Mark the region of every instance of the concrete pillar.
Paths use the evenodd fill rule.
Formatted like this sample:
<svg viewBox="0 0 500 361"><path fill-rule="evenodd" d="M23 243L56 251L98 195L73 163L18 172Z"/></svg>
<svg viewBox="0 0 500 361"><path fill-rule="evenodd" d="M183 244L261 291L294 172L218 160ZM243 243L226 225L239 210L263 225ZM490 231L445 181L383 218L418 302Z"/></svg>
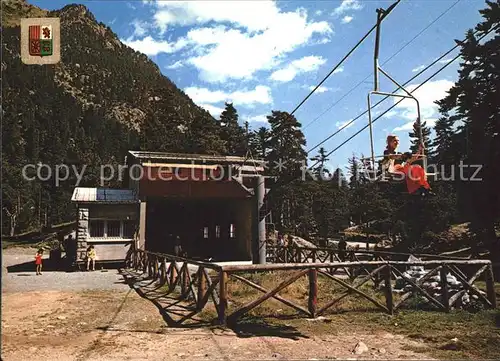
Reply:
<svg viewBox="0 0 500 361"><path fill-rule="evenodd" d="M139 217L139 238L137 246L138 249L145 249L146 233L146 216L147 204L145 200L144 200L140 202Z"/></svg>
<svg viewBox="0 0 500 361"><path fill-rule="evenodd" d="M77 239L77 260L82 260L86 258L87 240L89 236L89 208L78 207L78 219L76 239Z"/></svg>
<svg viewBox="0 0 500 361"><path fill-rule="evenodd" d="M259 176L255 178L255 203L253 215L254 223L253 221L254 228L252 240L253 238L253 250L254 250L252 259L254 264L266 264L266 237L265 216L263 210L265 191L265 180L264 176Z"/></svg>

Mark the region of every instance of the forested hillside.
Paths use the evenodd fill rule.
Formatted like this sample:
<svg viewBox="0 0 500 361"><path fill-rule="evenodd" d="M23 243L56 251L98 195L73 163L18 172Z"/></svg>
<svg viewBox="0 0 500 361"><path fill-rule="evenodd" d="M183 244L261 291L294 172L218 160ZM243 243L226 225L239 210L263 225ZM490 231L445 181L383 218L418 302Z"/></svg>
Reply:
<svg viewBox="0 0 500 361"><path fill-rule="evenodd" d="M3 125L2 162L3 234L18 233L43 225L72 219L74 214L69 200L74 184L74 179L57 188L53 181L29 182L22 180L22 165L40 162L54 166L62 163L89 167L82 185L97 186L99 182L97 170L101 164L120 164L128 149L246 155L248 143L253 157L267 159L271 165L280 160L295 164L306 161L315 165L313 173L322 174L321 165L327 163L328 149L321 148L318 154L305 154L306 143L299 120L280 110L270 111L268 128L263 127L246 135L233 105L226 103L226 109L217 121L196 105L167 78L162 75L157 66L146 57L123 45L109 28L97 22L84 6L72 5L47 15L61 18L64 39L72 39L71 43L64 41L61 63L55 66L25 66L19 59L20 30L16 18L41 11L21 2L4 7L3 51ZM460 164L481 165L481 171L474 176L483 180L476 182L460 179L431 181L436 196L429 199L408 196L403 185L375 183L362 176L356 176L363 168L358 153L349 160L350 169L329 170L330 180L314 181L310 175L306 181L301 180L300 165L279 170L274 166L267 171L279 178L267 202L276 229L318 239L330 238L353 223L370 226L372 231L387 235L397 248L408 251L446 248L448 240L442 232L457 223L470 223L470 234L461 243L491 250L493 255L500 255L498 228L500 217L500 32L500 7L498 2L487 2L482 24L463 35L468 40L460 43L462 58L457 82L446 98L439 101L441 116L435 126L435 138L429 139L429 129L424 123L429 164L443 166L447 175ZM416 147L417 128L408 134ZM464 168L465 175L471 177L477 168ZM490 30L490 35L480 42L476 40ZM113 182L107 186L120 186Z"/></svg>
<svg viewBox="0 0 500 361"><path fill-rule="evenodd" d="M226 153L226 149L217 123L210 114L196 105L166 77L161 74L157 66L145 56L122 44L111 30L102 23L97 23L92 14L82 5L69 5L59 11L47 12L21 1L3 4L3 42L2 46L3 114L3 189L3 233L16 233L47 223L56 223L72 218L73 212L69 201L75 181L65 181L61 187L55 187L54 180L45 182L24 182L21 171L24 165L42 163L54 167L59 164L75 165L79 170L86 164L85 178L81 185L98 185L100 164L122 164L128 149L143 149L161 151ZM20 20L24 16L52 16L61 18L62 60L58 65L31 66L23 64L20 59Z"/></svg>

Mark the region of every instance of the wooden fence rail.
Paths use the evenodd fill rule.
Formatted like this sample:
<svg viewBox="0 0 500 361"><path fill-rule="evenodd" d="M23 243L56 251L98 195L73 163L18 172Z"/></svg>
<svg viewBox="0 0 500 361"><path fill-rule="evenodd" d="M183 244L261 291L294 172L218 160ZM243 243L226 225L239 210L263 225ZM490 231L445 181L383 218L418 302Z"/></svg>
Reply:
<svg viewBox="0 0 500 361"><path fill-rule="evenodd" d="M325 247L308 247L286 246L266 245L267 261L271 263L313 263L318 262L322 263L331 262L354 261L398 261L407 260L411 255L422 260L466 260L469 258L441 255L437 255L414 253L405 253L377 250L349 249L345 252L341 252L336 249Z"/></svg>
<svg viewBox="0 0 500 361"><path fill-rule="evenodd" d="M464 294L469 293L486 308L497 308L497 303L491 262L487 260L438 260L411 262L403 261L367 261L324 263L292 263L257 265L231 265L219 266L214 264L196 261L170 255L137 250L130 254L129 265L138 272L142 272L161 286L166 286L170 292L178 291L177 298L193 303L197 312L205 309L210 303L216 310L218 322L222 324L233 323L266 301L273 299L308 317L316 317L323 314L348 296L357 296L370 302L382 311L391 314L403 307L405 301L418 294L424 298L437 310L448 312ZM283 290L304 277L308 278L307 286L308 290L307 306L301 306L294 300L290 300L278 294ZM240 282L258 292L257 296L244 304L237 306L237 294L232 294L227 282ZM277 271L287 271L285 278L279 278L279 284L267 289L250 278L254 275L267 274L271 280ZM418 280L413 279L404 273L409 267L426 266L431 270ZM341 294L334 297L325 293L325 280L341 286L345 290ZM439 277L440 292L438 297L424 287L424 283L433 278ZM462 286L460 290L455 289L453 294L448 286L448 279L452 274ZM405 286L401 295L396 300L394 286L396 279ZM482 275L486 285L486 292L482 292L474 284ZM378 298L361 287L368 283L372 283ZM353 277L339 276L332 269L346 269ZM323 305L318 303L319 295L326 295L332 299L322 299ZM321 276L322 282L317 282Z"/></svg>

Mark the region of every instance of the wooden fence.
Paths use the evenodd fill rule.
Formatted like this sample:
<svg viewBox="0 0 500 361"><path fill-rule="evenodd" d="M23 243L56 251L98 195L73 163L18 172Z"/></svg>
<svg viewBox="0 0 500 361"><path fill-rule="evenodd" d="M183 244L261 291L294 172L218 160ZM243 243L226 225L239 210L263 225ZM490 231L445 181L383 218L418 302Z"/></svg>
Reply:
<svg viewBox="0 0 500 361"><path fill-rule="evenodd" d="M220 266L169 255L137 250L130 253L129 267L145 274L159 285L167 288L169 292L178 291L178 298L195 304L193 314L205 309L211 300L217 314L217 319L220 324L231 324L269 299L276 300L307 317L316 317L323 314L348 296L356 295L370 302L385 313L392 314L402 307L404 303L414 295L419 294L438 310L448 312L464 294L469 293L487 308L497 308L497 303L491 262L486 260L438 260L414 262L398 261L366 261L356 262L281 264L253 265L228 265ZM278 295L283 290L303 277L307 277L308 298L307 307ZM232 294L228 289L228 280L242 283L255 290L257 295L251 301L237 305L238 294ZM251 275L274 273L278 271L286 271L285 279L281 278L279 283L269 290L251 280ZM318 283L319 276L340 286L345 290L331 299L323 299L323 304L318 304L318 295L326 292L327 288L319 289L321 285L327 287L324 282ZM405 275L405 270L413 266L430 267L430 271L417 281ZM436 297L423 287L423 283L434 276L439 276L440 297ZM452 274L462 286L458 291L450 292L447 278ZM393 289L395 277L406 286L404 293L396 295ZM339 277L336 273L336 269L348 269L349 273L357 276L352 279ZM380 297L369 294L361 287L370 281ZM482 292L474 284L482 275L486 285L486 292ZM230 308L229 304L237 306Z"/></svg>
<svg viewBox="0 0 500 361"><path fill-rule="evenodd" d="M352 262L367 261L402 261L406 260L412 255L422 260L468 260L464 257L445 256L425 254L390 252L391 251L355 250L350 249L342 252L332 248L322 247L312 248L314 247L279 246L267 245L266 250L267 254L266 258L268 262L275 263L312 263L339 262L348 261Z"/></svg>

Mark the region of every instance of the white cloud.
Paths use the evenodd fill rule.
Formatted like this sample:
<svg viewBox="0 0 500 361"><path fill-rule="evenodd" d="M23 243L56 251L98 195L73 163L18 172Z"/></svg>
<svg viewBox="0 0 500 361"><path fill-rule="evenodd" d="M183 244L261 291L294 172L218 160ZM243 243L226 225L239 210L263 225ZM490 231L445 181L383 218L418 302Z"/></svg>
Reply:
<svg viewBox="0 0 500 361"><path fill-rule="evenodd" d="M151 36L147 36L147 37L140 40L132 40L132 38L125 40L121 40L124 44L132 48L137 51L144 53L144 54L153 56L162 53L173 53L178 51L183 48L187 45L182 39L174 43L170 43L167 41L162 41L154 40Z"/></svg>
<svg viewBox="0 0 500 361"><path fill-rule="evenodd" d="M214 106L210 104L199 104L199 106L203 108L209 112L214 118L219 118L221 113L224 111L224 108Z"/></svg>
<svg viewBox="0 0 500 361"><path fill-rule="evenodd" d="M257 31L264 30L270 27L275 19L281 13L274 1L258 0L260 1L217 1L206 0L202 1L159 1L156 3L158 8L155 18L157 25L161 28L165 28L169 25L177 25L186 26L198 24L205 24L211 21L220 22L227 22L239 27L245 28L251 31Z"/></svg>
<svg viewBox="0 0 500 361"><path fill-rule="evenodd" d="M413 69L412 68L412 72L418 72L422 70L427 66L424 65L422 65L417 67Z"/></svg>
<svg viewBox="0 0 500 361"><path fill-rule="evenodd" d="M341 21L344 24L350 23L353 19L353 16L347 16L347 15L343 17Z"/></svg>
<svg viewBox="0 0 500 361"><path fill-rule="evenodd" d="M253 90L236 91L231 93L227 93L219 90L217 91L212 91L206 88L189 87L184 89L184 91L196 104L209 104L225 102L232 102L234 105L251 106L257 103L264 104L268 104L272 103L271 89L268 87L259 85Z"/></svg>
<svg viewBox="0 0 500 361"><path fill-rule="evenodd" d="M451 58L447 59L443 59L437 62L440 64L446 64L452 61L453 59L454 58Z"/></svg>
<svg viewBox="0 0 500 361"><path fill-rule="evenodd" d="M441 79L443 80L430 81L414 92L413 95L420 101L421 121L426 122L426 126L433 128L439 116L438 106L434 102L447 96L447 91L454 85L453 81ZM403 131L409 131L413 128L413 124L417 118L416 104L414 100L409 99L405 99L392 110L385 117L398 117L407 122L393 129L394 132ZM407 91L411 91L416 88L419 84L413 84L407 87ZM400 99L396 99L395 103Z"/></svg>
<svg viewBox="0 0 500 361"><path fill-rule="evenodd" d="M262 114L260 115L250 116L245 119L247 121L250 123L268 123L267 116L266 114Z"/></svg>
<svg viewBox="0 0 500 361"><path fill-rule="evenodd" d="M338 68L332 73L335 74L340 73L344 71L344 68L342 67Z"/></svg>
<svg viewBox="0 0 500 361"><path fill-rule="evenodd" d="M323 11L321 10L317 10L315 13L315 15L319 16L322 15Z"/></svg>
<svg viewBox="0 0 500 361"><path fill-rule="evenodd" d="M292 61L289 65L282 69L277 70L271 74L270 79L277 81L283 82L287 82L293 80L295 76L301 73L315 71L322 65L327 61L319 56L308 56Z"/></svg>
<svg viewBox="0 0 500 361"><path fill-rule="evenodd" d="M399 112L394 110L391 110L385 114L384 117L390 118L398 116Z"/></svg>
<svg viewBox="0 0 500 361"><path fill-rule="evenodd" d="M357 0L343 0L341 4L341 5L334 9L332 15L340 15L348 11L355 10L359 10L363 8L363 5Z"/></svg>
<svg viewBox="0 0 500 361"><path fill-rule="evenodd" d="M413 130L414 121L411 121L393 129L393 132L409 131ZM426 126L429 127L433 127L435 124L437 120L436 118L427 118L426 120L425 118Z"/></svg>
<svg viewBox="0 0 500 361"><path fill-rule="evenodd" d="M224 82L229 79L251 79L254 73L260 70L271 70L280 64L286 55L299 47L309 43L327 43L333 31L327 21L308 21L307 13L303 8L292 12L281 12L274 1L171 1L157 2L154 20L161 33L165 32L168 26L180 25L182 26L207 24L214 21L218 26L191 29L188 33L186 40L196 53L186 61L198 68L202 80L213 82Z"/></svg>
<svg viewBox="0 0 500 361"><path fill-rule="evenodd" d="M425 84L413 93L420 103L421 117L423 121L429 118L436 117L438 114L438 107L434 102L447 96L447 91L455 84L451 80L442 80L431 81ZM405 99L395 107L401 117L408 120L415 120L417 116L415 100L410 99ZM411 92L420 84L411 84L406 89ZM394 103L398 102L400 100L395 98Z"/></svg>
<svg viewBox="0 0 500 361"><path fill-rule="evenodd" d="M132 25L134 26L134 32L132 36L132 38L135 37L140 37L144 36L147 32L147 27L149 26L145 23L137 19L134 19L131 24Z"/></svg>
<svg viewBox="0 0 500 361"><path fill-rule="evenodd" d="M341 128L345 126L346 127L342 129L346 129L352 126L353 124L354 126L354 122L353 122L350 124L346 126L346 124L347 124L353 120L354 119L350 119L346 121L337 121L335 125L338 127L336 128Z"/></svg>
<svg viewBox="0 0 500 361"><path fill-rule="evenodd" d="M330 88L323 86L318 87L315 92L318 93L323 93L331 90ZM314 88L315 89L316 86L309 86L309 90L311 90L311 92Z"/></svg>
<svg viewBox="0 0 500 361"><path fill-rule="evenodd" d="M174 63L165 67L168 69L178 69L184 66L183 62L179 60Z"/></svg>

